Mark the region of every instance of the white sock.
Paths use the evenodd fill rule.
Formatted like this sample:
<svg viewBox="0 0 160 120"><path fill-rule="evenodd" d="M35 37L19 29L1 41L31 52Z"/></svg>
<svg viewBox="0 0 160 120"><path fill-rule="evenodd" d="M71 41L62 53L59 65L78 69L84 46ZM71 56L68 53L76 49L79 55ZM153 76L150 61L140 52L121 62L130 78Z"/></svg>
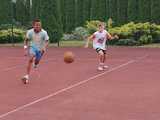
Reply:
<svg viewBox="0 0 160 120"><path fill-rule="evenodd" d="M25 76L28 80L29 76L27 73Z"/></svg>

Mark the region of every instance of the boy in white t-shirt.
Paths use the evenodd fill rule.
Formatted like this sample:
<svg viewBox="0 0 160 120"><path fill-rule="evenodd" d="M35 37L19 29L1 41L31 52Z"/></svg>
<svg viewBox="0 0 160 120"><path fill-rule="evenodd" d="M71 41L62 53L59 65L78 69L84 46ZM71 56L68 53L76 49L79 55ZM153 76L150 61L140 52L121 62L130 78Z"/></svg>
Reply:
<svg viewBox="0 0 160 120"><path fill-rule="evenodd" d="M118 36L116 36L112 37L111 34L108 33L105 29L105 24L101 22L98 27L99 30L92 34L87 40L86 45L85 43L85 48L87 48L89 43L89 40L92 40L93 42L93 48L95 49L99 56L99 63L98 70L102 71L103 70L106 68L108 68L108 66L106 65L104 65L106 58L106 46L107 48L106 44L107 40L116 39L118 39Z"/></svg>
<svg viewBox="0 0 160 120"><path fill-rule="evenodd" d="M22 82L23 80L24 84L27 84L28 82L32 64L33 64L35 68L39 63L43 54L45 53L46 49L47 45L48 47L49 37L47 33L44 29L42 29L40 20L36 19L37 20L34 20L32 24L33 24L33 28L27 31L26 36L24 43L25 44L24 47L25 51L28 51L29 49L29 62L28 62L26 75L22 77Z"/></svg>

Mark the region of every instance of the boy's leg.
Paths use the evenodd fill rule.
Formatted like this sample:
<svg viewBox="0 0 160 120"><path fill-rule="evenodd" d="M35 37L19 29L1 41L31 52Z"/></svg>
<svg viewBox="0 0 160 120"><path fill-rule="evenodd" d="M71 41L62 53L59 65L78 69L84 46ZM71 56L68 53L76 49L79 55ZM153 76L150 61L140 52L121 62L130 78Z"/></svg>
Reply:
<svg viewBox="0 0 160 120"><path fill-rule="evenodd" d="M99 49L97 51L99 58L99 63L98 70L102 71L103 70L103 66L104 62L103 64L104 59L104 55L103 50Z"/></svg>
<svg viewBox="0 0 160 120"><path fill-rule="evenodd" d="M105 63L106 57L106 50L102 50L103 52L103 58L102 62Z"/></svg>
<svg viewBox="0 0 160 120"><path fill-rule="evenodd" d="M34 59L35 56L33 55L31 55L29 59L28 65L27 68L27 73L29 76L31 69Z"/></svg>
<svg viewBox="0 0 160 120"><path fill-rule="evenodd" d="M44 53L45 52L37 51L36 50L36 54L34 64L35 69L36 68L40 61Z"/></svg>
<svg viewBox="0 0 160 120"><path fill-rule="evenodd" d="M102 50L104 54L103 56L102 65L104 69L109 68L107 67L109 66L105 65L106 57L106 50Z"/></svg>
<svg viewBox="0 0 160 120"><path fill-rule="evenodd" d="M108 66L106 65L104 65L106 57L106 51L101 49L100 49L96 52L98 52L99 58L99 63L98 70L104 70L104 68L108 68Z"/></svg>
<svg viewBox="0 0 160 120"><path fill-rule="evenodd" d="M30 83L29 82L29 77L31 70L32 62L33 64L34 55L33 55L31 56L30 56L27 67L27 71L25 76L22 77L22 80L24 84Z"/></svg>
<svg viewBox="0 0 160 120"><path fill-rule="evenodd" d="M104 63L104 54L102 50L98 52L99 56L99 59L100 63Z"/></svg>
<svg viewBox="0 0 160 120"><path fill-rule="evenodd" d="M27 80L29 80L29 76L31 71L31 67L35 57L35 51L31 48L30 47L29 54L29 60L27 66L26 75L22 77L22 80L24 84L26 84L30 81Z"/></svg>
<svg viewBox="0 0 160 120"><path fill-rule="evenodd" d="M101 48L97 48L96 51L98 54L99 58L99 62L102 63L104 59L103 57L103 53L104 54L102 49Z"/></svg>

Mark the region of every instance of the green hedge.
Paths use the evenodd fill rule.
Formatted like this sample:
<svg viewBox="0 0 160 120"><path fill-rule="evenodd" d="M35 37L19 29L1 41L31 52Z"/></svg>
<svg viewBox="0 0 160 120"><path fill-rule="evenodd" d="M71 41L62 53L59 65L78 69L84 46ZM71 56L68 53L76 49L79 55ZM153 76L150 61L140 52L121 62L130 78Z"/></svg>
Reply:
<svg viewBox="0 0 160 120"><path fill-rule="evenodd" d="M160 42L160 25L152 24L148 22L146 23L137 23L137 24L132 22L127 24L126 24L122 26L109 29L109 32L112 34L117 34L121 40L122 39L128 41L128 39L130 39L129 42L132 41L137 45L149 44L150 43Z"/></svg>
<svg viewBox="0 0 160 120"><path fill-rule="evenodd" d="M114 41L110 42L111 44L122 45L140 45L152 43L160 43L160 25L158 25L151 23L147 22L145 23L137 23L131 22L129 23L118 27L114 27L112 28L111 26L107 27L106 25L106 29L113 35L115 35L115 34L119 36L119 40ZM100 21L87 21L85 26L89 32L91 34L96 31L98 26L97 26Z"/></svg>
<svg viewBox="0 0 160 120"><path fill-rule="evenodd" d="M13 31L13 42L12 39L12 29L0 30L0 43L10 43L14 42L15 43L19 43L24 41L25 30L17 28L14 28Z"/></svg>
<svg viewBox="0 0 160 120"><path fill-rule="evenodd" d="M119 45L133 46L138 45L138 42L132 39L120 39L114 44Z"/></svg>

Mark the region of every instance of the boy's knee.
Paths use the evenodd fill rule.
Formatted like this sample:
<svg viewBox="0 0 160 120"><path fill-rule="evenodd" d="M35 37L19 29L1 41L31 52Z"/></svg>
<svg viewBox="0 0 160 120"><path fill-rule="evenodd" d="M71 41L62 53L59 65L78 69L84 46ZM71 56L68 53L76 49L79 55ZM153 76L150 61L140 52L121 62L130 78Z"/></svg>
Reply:
<svg viewBox="0 0 160 120"><path fill-rule="evenodd" d="M102 50L101 50L98 52L100 56L104 56L104 54Z"/></svg>
<svg viewBox="0 0 160 120"><path fill-rule="evenodd" d="M35 64L39 64L39 61L41 61L36 59L35 62Z"/></svg>
<svg viewBox="0 0 160 120"><path fill-rule="evenodd" d="M33 62L33 58L30 58L29 61L31 64Z"/></svg>

